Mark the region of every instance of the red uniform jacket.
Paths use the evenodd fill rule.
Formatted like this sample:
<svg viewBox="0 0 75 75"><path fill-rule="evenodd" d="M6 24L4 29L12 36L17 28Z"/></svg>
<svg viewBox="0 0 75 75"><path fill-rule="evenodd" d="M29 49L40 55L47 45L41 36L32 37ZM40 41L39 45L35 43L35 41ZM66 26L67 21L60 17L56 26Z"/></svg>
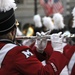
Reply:
<svg viewBox="0 0 75 75"><path fill-rule="evenodd" d="M68 67L69 75L75 75L75 46L72 46L68 45L64 48L64 52L65 56L69 59Z"/></svg>
<svg viewBox="0 0 75 75"><path fill-rule="evenodd" d="M69 60L67 65L68 69L69 75L75 75L75 46L72 46L68 44L64 47L64 53L63 53L68 59ZM48 59L51 55L53 50L51 44L51 42L49 41L45 50L48 56ZM49 49L50 49L50 50L49 51ZM46 59L47 59L47 58L46 57Z"/></svg>
<svg viewBox="0 0 75 75"><path fill-rule="evenodd" d="M51 56L48 61L46 66L43 66L41 62L36 58L35 54L32 54L36 51L34 50L33 50L34 52L31 51L30 48L29 48L25 46L18 46L11 43L5 44L7 43L1 42L0 43L0 60L1 58L0 63L0 75L58 75L66 64L67 64L67 59L59 52L53 52ZM63 63L61 62L64 61Z"/></svg>
<svg viewBox="0 0 75 75"><path fill-rule="evenodd" d="M47 60L49 59L52 54L53 50L52 45L51 47L51 42L49 40L43 54L37 52L36 49L35 45L34 44L36 43L32 43L30 46L30 48L34 51L36 56L40 61Z"/></svg>

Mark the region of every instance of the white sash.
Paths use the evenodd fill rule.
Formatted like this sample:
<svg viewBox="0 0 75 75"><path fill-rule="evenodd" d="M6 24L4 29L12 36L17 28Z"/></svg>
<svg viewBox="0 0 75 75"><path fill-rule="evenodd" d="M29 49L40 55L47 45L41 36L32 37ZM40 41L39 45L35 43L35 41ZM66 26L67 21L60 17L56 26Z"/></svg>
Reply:
<svg viewBox="0 0 75 75"><path fill-rule="evenodd" d="M8 51L9 51L16 46L18 45L12 44L8 43L10 44L6 44L5 47L4 45L0 51L0 69L1 67L2 62Z"/></svg>
<svg viewBox="0 0 75 75"><path fill-rule="evenodd" d="M72 56L68 65L69 73L70 75L71 73L71 72L75 63L75 51Z"/></svg>

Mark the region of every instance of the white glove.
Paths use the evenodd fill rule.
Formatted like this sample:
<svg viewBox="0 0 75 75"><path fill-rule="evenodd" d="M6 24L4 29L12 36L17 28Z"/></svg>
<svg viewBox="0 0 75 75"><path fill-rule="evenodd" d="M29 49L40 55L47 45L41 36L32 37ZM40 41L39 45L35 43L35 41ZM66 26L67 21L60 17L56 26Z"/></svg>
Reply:
<svg viewBox="0 0 75 75"><path fill-rule="evenodd" d="M45 33L43 32L39 33L38 31L36 34L36 36L39 38L36 39L35 46L37 47L37 51L41 53L43 53L43 52L46 47L47 43L47 39L46 38L42 38L40 39L41 36L45 36Z"/></svg>
<svg viewBox="0 0 75 75"><path fill-rule="evenodd" d="M71 33L69 31L65 31L61 36L63 37L67 37L65 36L70 37Z"/></svg>
<svg viewBox="0 0 75 75"><path fill-rule="evenodd" d="M64 47L68 44L66 43L69 43L69 40L65 37L70 37L71 35L72 34L68 31L66 31L60 36L64 39L62 39L63 43L63 47Z"/></svg>
<svg viewBox="0 0 75 75"><path fill-rule="evenodd" d="M57 51L63 53L63 46L62 37L60 37L60 36L62 32L60 32L56 34L52 34L51 37L51 43L54 50L55 51Z"/></svg>

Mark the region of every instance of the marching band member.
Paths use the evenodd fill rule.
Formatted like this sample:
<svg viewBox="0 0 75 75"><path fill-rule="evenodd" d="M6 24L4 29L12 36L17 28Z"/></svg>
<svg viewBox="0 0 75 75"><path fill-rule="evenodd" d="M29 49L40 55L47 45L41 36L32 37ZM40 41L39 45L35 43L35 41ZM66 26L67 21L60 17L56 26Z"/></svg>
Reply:
<svg viewBox="0 0 75 75"><path fill-rule="evenodd" d="M67 67L64 71L64 68L63 71L59 74L62 75L74 75L75 73L74 69L75 71L75 62L74 58L75 56L75 52L74 47L75 49L74 44L74 43L71 45L70 45L66 43L63 45L63 42L61 46L63 46L64 52L63 53L69 60L69 64L68 62ZM73 22L72 20L73 24L71 22L72 26L70 30L71 31L69 32L65 32L62 34L62 38L64 36L68 36L69 37L71 35L70 32L73 34L74 34L75 24L75 7L72 12L73 18ZM74 39L75 41L75 36L72 40L75 42ZM57 48L60 47L59 45ZM57 24L56 23L56 25L57 25ZM72 47L72 45L73 45L73 46Z"/></svg>
<svg viewBox="0 0 75 75"><path fill-rule="evenodd" d="M51 22L52 20L50 20L49 21L47 19L45 19L45 22L47 22L47 25L45 25L46 26L48 25L48 28L51 29L51 34L53 34L53 33L57 33L61 31L63 34L62 36L67 36L67 35L70 36L70 32L69 31L66 31L66 27L65 24L63 22L65 22L63 21L63 16L60 13L56 13L53 15L53 22ZM52 46L51 46L50 41L48 41L48 44L49 46L46 47L46 49L44 49L48 51L47 53L48 53L49 56L51 56L51 54L53 49L52 49ZM65 66L65 68L62 71L60 75L68 75L68 69L67 69L67 66ZM63 47L65 47L65 49L69 47L69 45L67 45L67 43L63 43ZM50 50L48 51L48 47L50 47ZM49 22L50 24L48 24ZM54 22L54 24L53 23ZM50 22L51 22L51 23ZM66 46L67 45L67 46ZM65 46L66 46L66 47ZM50 53L50 54L49 53Z"/></svg>
<svg viewBox="0 0 75 75"><path fill-rule="evenodd" d="M59 31L63 31L64 27L65 26L63 22L63 20L61 15L57 13L57 14L55 14L55 16L54 16L54 24L53 23L50 17L45 17L43 18L43 24L47 28L47 30L51 30L51 34L52 32L55 33L59 32ZM53 51L53 48L52 49L51 40L49 39L47 40L47 46L46 47L45 46L42 46L45 47L45 51L47 55L46 59L45 59L45 57L44 58L42 56L39 55L39 57L38 57L40 59L40 56L42 59L45 59L44 61L49 59ZM68 69L67 69L67 66L62 71L60 75L68 75ZM70 33L67 32L62 35L62 36L65 36L68 35ZM54 24L57 25L58 23L60 24L60 27L59 26L54 26ZM63 43L63 46L65 46L66 45L66 43ZM58 19L56 22L55 19ZM53 32L53 31L57 31L57 32ZM43 33L45 35L45 33ZM49 35L50 33L48 33ZM44 43L45 45L46 43ZM36 55L38 54L36 53ZM46 63L43 63L46 64ZM60 15L58 16L58 15ZM57 18L57 17L59 17ZM41 34L42 35L42 33ZM34 48L34 46L33 47ZM59 18L59 19L58 19ZM41 41L40 42L41 42ZM32 46L32 45L31 45ZM40 45L41 46L41 45ZM65 47L66 48L66 47ZM40 49L41 50L41 49Z"/></svg>
<svg viewBox="0 0 75 75"><path fill-rule="evenodd" d="M21 46L17 45L14 43L15 39L16 31L15 16L14 11L16 7L16 5L14 1L15 0L0 0L0 75L58 75L66 64L67 64L67 58L62 54L63 50L61 46L61 48L57 48L57 50L55 46L53 46L54 43L57 42L57 41L53 41L54 37L52 35L51 37L52 41L52 45L54 49L55 50L52 54L50 58L47 60L47 64L44 66L36 57L34 53L29 47L25 46ZM42 43L41 44L42 47L43 45L44 44L42 42L43 42L46 42L46 39L42 39L42 40L43 41L41 42L39 43L40 42L38 41L35 42L38 43L37 45L36 48L37 50L35 51L39 52L41 51L38 51L40 48L43 48L38 44ZM56 37L58 36L58 42L59 41L61 41L61 39L59 39L59 35L57 35ZM44 50L45 46L41 52L45 53L44 52ZM57 46L59 46L59 43L57 43ZM63 63L61 62L64 61ZM60 44L62 44L61 42ZM40 40L41 41L41 38Z"/></svg>
<svg viewBox="0 0 75 75"><path fill-rule="evenodd" d="M59 13L55 13L53 16L53 20L55 28L53 32L53 33L57 33L61 31L63 34L67 29L67 28L65 24L64 25L64 20L63 16Z"/></svg>
<svg viewBox="0 0 75 75"><path fill-rule="evenodd" d="M68 66L68 69L69 75L74 75L75 73L74 69L75 71L75 47L74 42L72 45L67 48L64 49L64 53L65 55L69 60L69 62L67 66ZM70 30L70 32L74 34L74 30L73 32L75 25L75 6L74 9L72 11L73 19L72 23L73 31L71 28L72 32ZM74 39L75 40L75 37L73 38L74 40L73 41L75 42Z"/></svg>
<svg viewBox="0 0 75 75"><path fill-rule="evenodd" d="M35 34L34 28L35 29L34 25L30 23L26 23L26 25L25 23L22 29L22 30L24 36L29 36L27 37L31 36L34 36ZM31 44L35 42L35 39L25 39L22 41L22 45L30 46Z"/></svg>
<svg viewBox="0 0 75 75"><path fill-rule="evenodd" d="M34 15L33 20L35 27L35 35L36 33L36 32L40 32L44 30L42 28L43 26L41 22L41 17L38 13L37 15Z"/></svg>
<svg viewBox="0 0 75 75"><path fill-rule="evenodd" d="M38 32L42 32L44 30L43 27L41 20L41 16L39 14L35 15L34 14L33 21L34 23L32 27L30 23L26 23L28 24L24 25L23 30L24 33L26 33L26 36L36 36L37 31ZM27 40L23 40L22 44L28 46L33 47L35 40L36 39L25 39ZM30 29L30 30L27 29L31 28ZM28 35L28 33L29 33L29 34Z"/></svg>

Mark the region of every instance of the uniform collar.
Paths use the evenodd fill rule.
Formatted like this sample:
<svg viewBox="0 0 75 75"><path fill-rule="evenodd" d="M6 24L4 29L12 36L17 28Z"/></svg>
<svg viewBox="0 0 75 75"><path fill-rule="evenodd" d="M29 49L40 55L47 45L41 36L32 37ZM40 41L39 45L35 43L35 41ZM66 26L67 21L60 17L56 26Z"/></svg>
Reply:
<svg viewBox="0 0 75 75"><path fill-rule="evenodd" d="M0 39L0 42L9 43L15 43L11 40L7 39Z"/></svg>
<svg viewBox="0 0 75 75"><path fill-rule="evenodd" d="M17 42L18 41L13 42L12 40L8 39L0 39L0 42L6 43L10 43L15 44L19 46L23 45Z"/></svg>

